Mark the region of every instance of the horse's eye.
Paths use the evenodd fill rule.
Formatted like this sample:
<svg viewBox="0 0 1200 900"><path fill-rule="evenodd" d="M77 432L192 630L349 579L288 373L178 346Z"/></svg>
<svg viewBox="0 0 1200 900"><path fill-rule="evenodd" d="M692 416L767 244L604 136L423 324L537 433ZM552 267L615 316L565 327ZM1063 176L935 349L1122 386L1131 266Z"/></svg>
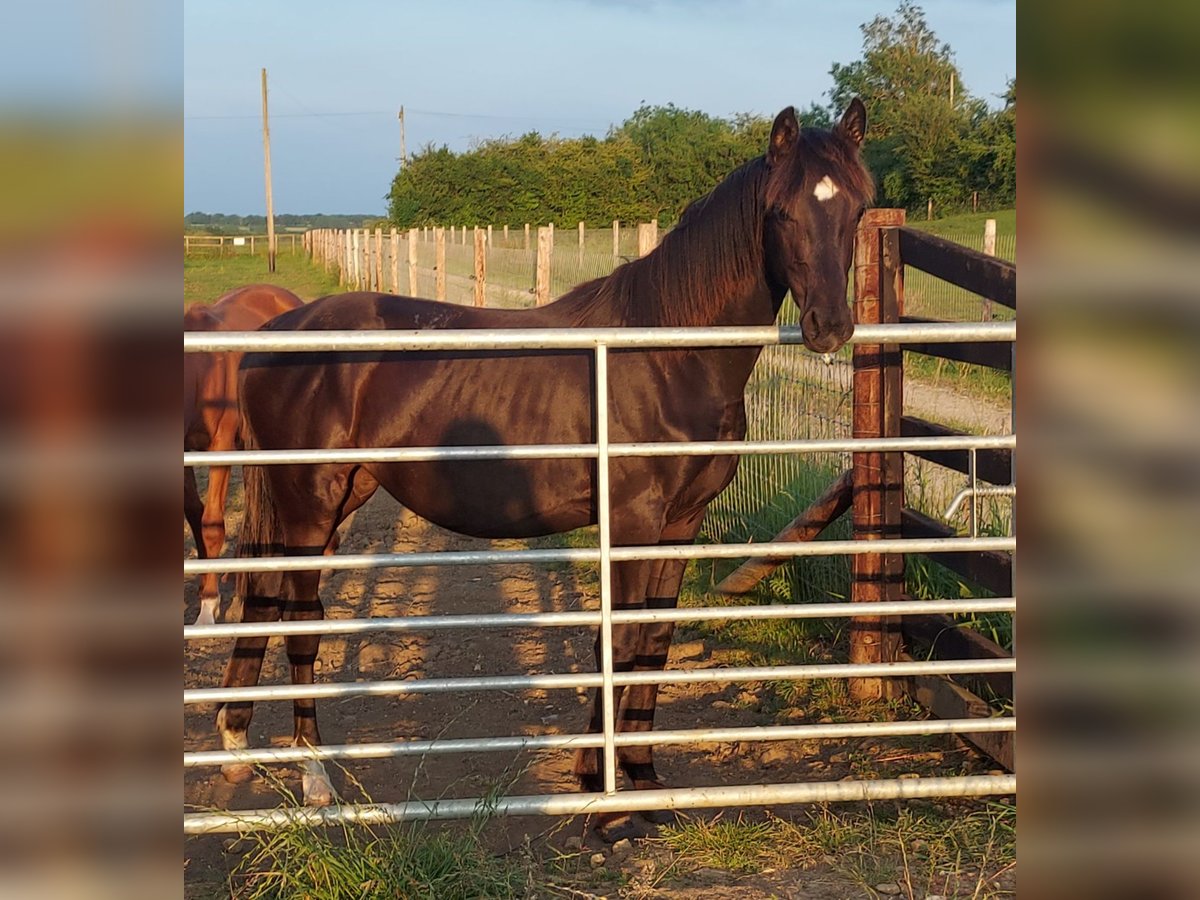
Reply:
<svg viewBox="0 0 1200 900"><path fill-rule="evenodd" d="M789 222L793 220L791 215L784 209L776 208L778 209L773 210L773 216L780 221Z"/></svg>

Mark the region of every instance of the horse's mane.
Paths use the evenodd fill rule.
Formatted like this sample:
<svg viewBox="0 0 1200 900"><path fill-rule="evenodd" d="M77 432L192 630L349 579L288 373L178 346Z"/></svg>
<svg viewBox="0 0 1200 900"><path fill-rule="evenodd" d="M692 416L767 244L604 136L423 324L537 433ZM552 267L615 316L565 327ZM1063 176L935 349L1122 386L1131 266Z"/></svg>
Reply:
<svg viewBox="0 0 1200 900"><path fill-rule="evenodd" d="M835 133L818 129L802 129L798 148L802 164L769 169L765 157L756 157L736 169L705 196L688 205L677 224L648 256L623 264L607 276L577 286L554 303L566 314L569 325L580 327L619 324L633 326L681 326L711 322L735 292L761 273L764 265L763 222L769 200L804 176L804 160L818 159L839 173L839 183L865 204L874 194L874 185L853 144Z"/></svg>

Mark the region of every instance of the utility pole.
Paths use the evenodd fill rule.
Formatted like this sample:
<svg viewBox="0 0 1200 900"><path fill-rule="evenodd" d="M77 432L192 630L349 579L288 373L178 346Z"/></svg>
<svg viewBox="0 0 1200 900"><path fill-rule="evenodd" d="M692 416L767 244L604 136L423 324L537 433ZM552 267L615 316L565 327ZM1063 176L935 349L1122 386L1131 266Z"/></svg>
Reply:
<svg viewBox="0 0 1200 900"><path fill-rule="evenodd" d="M268 115L267 71L264 66L261 71L262 89L262 105L264 160L266 200L266 211L268 238L268 264L269 272L274 273L276 266L276 246L273 216L273 207L270 146Z"/></svg>
<svg viewBox="0 0 1200 900"><path fill-rule="evenodd" d="M405 114L403 105L399 109L400 137L400 167L405 168L407 161L405 131Z"/></svg>

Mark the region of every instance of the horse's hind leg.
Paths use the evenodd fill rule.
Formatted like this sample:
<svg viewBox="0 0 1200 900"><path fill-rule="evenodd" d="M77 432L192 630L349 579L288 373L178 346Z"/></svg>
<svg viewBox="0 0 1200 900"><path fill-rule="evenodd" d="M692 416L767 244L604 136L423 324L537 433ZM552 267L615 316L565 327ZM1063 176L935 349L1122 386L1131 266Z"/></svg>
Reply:
<svg viewBox="0 0 1200 900"><path fill-rule="evenodd" d="M319 546L318 541L323 541L325 555L331 555L337 548L337 527L372 495L379 483L362 468L350 472L346 479L348 487L332 518L322 523L310 525L306 540L303 534L294 535L299 546ZM324 618L323 605L319 597L319 571L299 572L284 582L285 603L283 616L285 620L320 620ZM321 638L320 634L290 636L285 639L293 684L310 685L314 683L314 664L319 652ZM324 765L319 759L310 759L305 762L302 780L304 803L310 806L324 806L334 802L336 795ZM317 747L321 745L315 698L299 698L294 701L294 746ZM289 535L289 544L293 543L293 535Z"/></svg>

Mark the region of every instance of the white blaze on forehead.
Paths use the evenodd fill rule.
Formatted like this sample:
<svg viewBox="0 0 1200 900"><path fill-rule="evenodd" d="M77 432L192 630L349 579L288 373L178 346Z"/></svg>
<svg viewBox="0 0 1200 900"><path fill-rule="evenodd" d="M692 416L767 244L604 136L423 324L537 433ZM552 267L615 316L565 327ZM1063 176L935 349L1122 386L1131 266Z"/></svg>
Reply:
<svg viewBox="0 0 1200 900"><path fill-rule="evenodd" d="M824 202L830 199L838 193L839 189L827 174L821 181L816 184L813 194L819 201Z"/></svg>

